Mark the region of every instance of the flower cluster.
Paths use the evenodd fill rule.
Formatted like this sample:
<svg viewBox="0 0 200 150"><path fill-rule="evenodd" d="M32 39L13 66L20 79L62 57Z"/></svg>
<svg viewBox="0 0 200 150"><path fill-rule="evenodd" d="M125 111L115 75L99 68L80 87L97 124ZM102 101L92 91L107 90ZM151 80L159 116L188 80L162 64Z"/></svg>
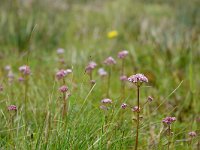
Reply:
<svg viewBox="0 0 200 150"><path fill-rule="evenodd" d="M197 136L196 132L194 131L192 131L187 134L191 137L192 137L192 138Z"/></svg>
<svg viewBox="0 0 200 150"><path fill-rule="evenodd" d="M128 55L128 51L126 50L122 50L124 51L120 51L118 54L118 58L123 59Z"/></svg>
<svg viewBox="0 0 200 150"><path fill-rule="evenodd" d="M138 106L134 106L132 109L133 112L140 112L140 106L138 109Z"/></svg>
<svg viewBox="0 0 200 150"><path fill-rule="evenodd" d="M71 69L64 70L63 69L59 70L56 74L56 77L58 80L62 79L67 75L73 72L72 71Z"/></svg>
<svg viewBox="0 0 200 150"><path fill-rule="evenodd" d="M121 77L120 75L120 80L123 81L127 81L127 76L126 75L122 75Z"/></svg>
<svg viewBox="0 0 200 150"><path fill-rule="evenodd" d="M101 100L101 103L106 104L111 104L112 102L112 100L108 98L104 98L106 99Z"/></svg>
<svg viewBox="0 0 200 150"><path fill-rule="evenodd" d="M108 56L108 58L104 60L104 64L108 65L112 65L116 64L116 62L114 58L110 56L109 58Z"/></svg>
<svg viewBox="0 0 200 150"><path fill-rule="evenodd" d="M176 121L176 118L174 117L167 117L163 119L162 122L168 125L169 125Z"/></svg>
<svg viewBox="0 0 200 150"><path fill-rule="evenodd" d="M95 62L91 61L87 66L86 65L85 72L89 74L90 73L94 70L97 65Z"/></svg>
<svg viewBox="0 0 200 150"><path fill-rule="evenodd" d="M18 108L14 105L10 105L9 107L8 105L8 110L10 111L14 111L12 110L16 111L17 109Z"/></svg>
<svg viewBox="0 0 200 150"><path fill-rule="evenodd" d="M98 71L99 75L102 77L106 76L107 74L107 72L102 68L101 67Z"/></svg>
<svg viewBox="0 0 200 150"><path fill-rule="evenodd" d="M65 85L64 85L60 87L59 90L60 92L64 93L68 91L68 87Z"/></svg>
<svg viewBox="0 0 200 150"><path fill-rule="evenodd" d="M57 54L63 54L64 53L64 49L62 48L58 48L57 50Z"/></svg>
<svg viewBox="0 0 200 150"><path fill-rule="evenodd" d="M31 73L30 67L26 65L22 65L24 66L19 67L19 71L24 75L30 75Z"/></svg>
<svg viewBox="0 0 200 150"><path fill-rule="evenodd" d="M121 107L122 109L126 109L128 105L126 103L122 103Z"/></svg>
<svg viewBox="0 0 200 150"><path fill-rule="evenodd" d="M140 74L137 74L133 75L128 78L129 81L136 84L138 86L139 86L143 83L146 82L147 84L148 80L147 77L142 74L138 73Z"/></svg>

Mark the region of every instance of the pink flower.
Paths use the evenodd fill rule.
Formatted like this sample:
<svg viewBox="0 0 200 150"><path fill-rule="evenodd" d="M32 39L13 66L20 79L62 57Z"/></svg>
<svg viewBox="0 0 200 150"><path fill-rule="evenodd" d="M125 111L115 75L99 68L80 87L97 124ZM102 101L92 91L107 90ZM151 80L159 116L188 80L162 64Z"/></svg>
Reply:
<svg viewBox="0 0 200 150"><path fill-rule="evenodd" d="M98 71L99 75L102 76L102 77L107 75L107 72L102 68L101 67Z"/></svg>
<svg viewBox="0 0 200 150"><path fill-rule="evenodd" d="M64 49L62 48L58 48L57 50L57 54L63 54L64 53Z"/></svg>
<svg viewBox="0 0 200 150"><path fill-rule="evenodd" d="M187 134L191 137L196 137L197 135L195 131L192 131Z"/></svg>
<svg viewBox="0 0 200 150"><path fill-rule="evenodd" d="M107 65L112 65L116 64L116 62L113 57L109 57L103 62Z"/></svg>
<svg viewBox="0 0 200 150"><path fill-rule="evenodd" d="M86 73L91 73L93 69L96 69L94 68L98 65L94 62L92 60L86 67L85 69Z"/></svg>
<svg viewBox="0 0 200 150"><path fill-rule="evenodd" d="M120 80L123 81L127 81L127 76L126 75L122 75L121 77L120 75Z"/></svg>
<svg viewBox="0 0 200 150"><path fill-rule="evenodd" d="M174 117L167 117L163 119L162 122L168 125L169 125L176 121L176 118Z"/></svg>
<svg viewBox="0 0 200 150"><path fill-rule="evenodd" d="M127 79L131 82L134 83L138 86L139 86L144 82L148 82L148 81L147 77L142 74L136 74L131 76Z"/></svg>
<svg viewBox="0 0 200 150"><path fill-rule="evenodd" d="M11 66L7 65L7 67L6 65L4 69L7 71L10 71L11 70Z"/></svg>
<svg viewBox="0 0 200 150"><path fill-rule="evenodd" d="M140 112L140 106L138 109L138 106L134 106L132 109L133 112Z"/></svg>
<svg viewBox="0 0 200 150"><path fill-rule="evenodd" d="M56 78L59 80L64 78L64 77L72 72L72 70L70 69L64 70L63 69L59 70L56 74Z"/></svg>
<svg viewBox="0 0 200 150"><path fill-rule="evenodd" d="M24 78L23 77L19 77L18 80L19 82L23 82L24 80Z"/></svg>
<svg viewBox="0 0 200 150"><path fill-rule="evenodd" d="M122 50L124 51L120 51L118 54L118 58L123 59L128 55L128 51L126 50Z"/></svg>
<svg viewBox="0 0 200 150"><path fill-rule="evenodd" d="M104 110L108 110L108 108L106 106L102 105L101 104L100 109Z"/></svg>
<svg viewBox="0 0 200 150"><path fill-rule="evenodd" d="M31 71L29 66L25 65L24 65L20 67L19 66L19 71L23 73L25 75L30 75Z"/></svg>
<svg viewBox="0 0 200 150"><path fill-rule="evenodd" d="M8 110L10 111L14 110L15 112L17 109L18 108L14 105L10 105L9 107L8 105Z"/></svg>
<svg viewBox="0 0 200 150"><path fill-rule="evenodd" d="M101 99L101 103L107 104L111 104L112 102L112 100L107 98L106 98L102 100Z"/></svg>
<svg viewBox="0 0 200 150"><path fill-rule="evenodd" d="M128 105L125 103L124 102L121 106L122 109L126 109Z"/></svg>
<svg viewBox="0 0 200 150"><path fill-rule="evenodd" d="M150 96L148 96L148 101L151 102L153 101L153 98Z"/></svg>
<svg viewBox="0 0 200 150"><path fill-rule="evenodd" d="M60 87L59 90L60 92L64 93L68 91L68 87L64 85Z"/></svg>

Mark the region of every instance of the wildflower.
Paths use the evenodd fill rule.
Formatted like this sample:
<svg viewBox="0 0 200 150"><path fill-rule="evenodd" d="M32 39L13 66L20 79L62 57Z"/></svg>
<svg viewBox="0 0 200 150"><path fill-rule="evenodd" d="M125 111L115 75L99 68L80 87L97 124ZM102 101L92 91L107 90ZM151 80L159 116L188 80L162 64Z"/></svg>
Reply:
<svg viewBox="0 0 200 150"><path fill-rule="evenodd" d="M72 71L71 69L64 70L63 69L59 70L56 74L56 76L58 80L62 79L67 75L73 72Z"/></svg>
<svg viewBox="0 0 200 150"><path fill-rule="evenodd" d="M101 104L100 109L104 110L108 110L108 108L106 106L102 105Z"/></svg>
<svg viewBox="0 0 200 150"><path fill-rule="evenodd" d="M167 117L163 119L162 122L168 125L169 125L176 121L176 118L174 117Z"/></svg>
<svg viewBox="0 0 200 150"><path fill-rule="evenodd" d="M98 65L96 63L92 61L93 62L91 62L87 65L85 69L86 73L91 73L93 69L96 69L94 68Z"/></svg>
<svg viewBox="0 0 200 150"><path fill-rule="evenodd" d="M102 68L101 67L98 71L99 75L102 76L102 77L107 75L107 72Z"/></svg>
<svg viewBox="0 0 200 150"><path fill-rule="evenodd" d="M23 82L25 79L23 77L19 77L18 80L19 82Z"/></svg>
<svg viewBox="0 0 200 150"><path fill-rule="evenodd" d="M4 86L0 85L0 92L3 91L3 87Z"/></svg>
<svg viewBox="0 0 200 150"><path fill-rule="evenodd" d="M127 81L127 76L126 75L122 75L121 77L120 75L120 80L123 81Z"/></svg>
<svg viewBox="0 0 200 150"><path fill-rule="evenodd" d="M129 106L125 103L124 102L121 106L122 109L126 109L127 106Z"/></svg>
<svg viewBox="0 0 200 150"><path fill-rule="evenodd" d="M197 135L195 131L192 131L187 134L191 137L196 137Z"/></svg>
<svg viewBox="0 0 200 150"><path fill-rule="evenodd" d="M138 109L138 106L134 106L132 109L133 112L140 112L140 106Z"/></svg>
<svg viewBox="0 0 200 150"><path fill-rule="evenodd" d="M111 39L117 37L118 36L118 32L116 30L112 30L114 31L111 31L107 33L107 37Z"/></svg>
<svg viewBox="0 0 200 150"><path fill-rule="evenodd" d="M126 50L122 50L124 51L120 51L118 54L118 58L123 59L128 55L128 51Z"/></svg>
<svg viewBox="0 0 200 150"><path fill-rule="evenodd" d="M101 103L110 104L112 103L112 100L107 98L106 98L102 100L101 99Z"/></svg>
<svg viewBox="0 0 200 150"><path fill-rule="evenodd" d="M23 73L25 75L30 75L31 71L29 66L25 65L24 65L20 67L19 66L19 71Z"/></svg>
<svg viewBox="0 0 200 150"><path fill-rule="evenodd" d="M109 57L103 62L107 65L111 65L116 64L116 61L113 59L115 58Z"/></svg>
<svg viewBox="0 0 200 150"><path fill-rule="evenodd" d="M64 93L68 91L68 87L64 85L60 87L59 90L60 92Z"/></svg>
<svg viewBox="0 0 200 150"><path fill-rule="evenodd" d="M14 105L10 105L9 107L8 105L8 110L10 111L14 110L15 112L17 109L18 108Z"/></svg>
<svg viewBox="0 0 200 150"><path fill-rule="evenodd" d="M57 50L57 54L63 54L64 53L64 49L62 48L58 48Z"/></svg>
<svg viewBox="0 0 200 150"><path fill-rule="evenodd" d="M150 96L148 96L148 101L151 102L153 101L153 98Z"/></svg>
<svg viewBox="0 0 200 150"><path fill-rule="evenodd" d="M148 82L148 81L147 77L142 74L136 74L131 76L127 79L131 82L134 83L138 86L139 86L144 82Z"/></svg>
<svg viewBox="0 0 200 150"><path fill-rule="evenodd" d="M4 69L7 71L10 71L11 70L11 66L7 65L7 67L6 65Z"/></svg>

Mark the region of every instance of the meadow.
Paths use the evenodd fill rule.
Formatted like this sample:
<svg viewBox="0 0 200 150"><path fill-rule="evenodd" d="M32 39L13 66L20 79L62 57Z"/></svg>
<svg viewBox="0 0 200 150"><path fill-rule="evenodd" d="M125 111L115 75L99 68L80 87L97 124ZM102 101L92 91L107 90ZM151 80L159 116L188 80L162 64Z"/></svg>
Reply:
<svg viewBox="0 0 200 150"><path fill-rule="evenodd" d="M200 150L200 56L200 2L196 0L168 0L164 1L159 0L57 0L0 0L0 126L0 150L30 150L34 149L63 150L90 150L94 149L109 150L127 150L131 149L140 150L170 150Z"/></svg>

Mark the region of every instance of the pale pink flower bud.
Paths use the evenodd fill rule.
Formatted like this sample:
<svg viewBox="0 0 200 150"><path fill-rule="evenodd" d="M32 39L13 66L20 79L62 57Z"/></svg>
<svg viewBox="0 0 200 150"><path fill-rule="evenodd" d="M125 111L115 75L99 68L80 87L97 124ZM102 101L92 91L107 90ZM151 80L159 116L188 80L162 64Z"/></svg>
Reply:
<svg viewBox="0 0 200 150"><path fill-rule="evenodd" d="M102 100L101 99L101 103L107 104L111 104L112 102L112 100L107 98L106 98Z"/></svg>
<svg viewBox="0 0 200 150"><path fill-rule="evenodd" d="M126 109L128 105L125 103L124 102L121 106L122 109Z"/></svg>
<svg viewBox="0 0 200 150"><path fill-rule="evenodd" d="M64 53L64 49L62 48L58 48L57 50L57 54L63 54Z"/></svg>
<svg viewBox="0 0 200 150"><path fill-rule="evenodd" d="M138 106L134 106L132 109L133 112L140 112L140 106L138 109Z"/></svg>
<svg viewBox="0 0 200 150"><path fill-rule="evenodd" d="M93 70L94 70L97 65L95 62L91 61L86 67L85 69L86 73L91 73L92 71Z"/></svg>
<svg viewBox="0 0 200 150"><path fill-rule="evenodd" d="M120 51L118 54L118 58L123 59L128 55L128 51L126 50L122 50L124 51Z"/></svg>
<svg viewBox="0 0 200 150"><path fill-rule="evenodd" d="M120 80L123 81L127 81L127 76L126 75L122 75L121 77L120 75Z"/></svg>
<svg viewBox="0 0 200 150"><path fill-rule="evenodd" d="M102 77L107 75L107 72L102 68L101 67L98 71L99 75L102 76Z"/></svg>
<svg viewBox="0 0 200 150"><path fill-rule="evenodd" d="M29 66L25 65L20 67L19 66L19 71L23 73L25 75L30 75L31 71Z"/></svg>
<svg viewBox="0 0 200 150"><path fill-rule="evenodd" d="M17 109L18 108L14 105L10 105L9 107L8 105L8 110L10 111L14 111L12 110L16 111Z"/></svg>
<svg viewBox="0 0 200 150"><path fill-rule="evenodd" d="M196 137L197 135L195 131L192 131L187 134L191 137Z"/></svg>
<svg viewBox="0 0 200 150"><path fill-rule="evenodd" d="M116 64L116 62L113 57L109 57L103 62L107 65L112 65Z"/></svg>
<svg viewBox="0 0 200 150"><path fill-rule="evenodd" d="M148 96L148 101L151 102L153 101L153 98L150 96Z"/></svg>
<svg viewBox="0 0 200 150"><path fill-rule="evenodd" d="M68 87L64 85L60 87L59 90L60 92L64 93L68 91Z"/></svg>

